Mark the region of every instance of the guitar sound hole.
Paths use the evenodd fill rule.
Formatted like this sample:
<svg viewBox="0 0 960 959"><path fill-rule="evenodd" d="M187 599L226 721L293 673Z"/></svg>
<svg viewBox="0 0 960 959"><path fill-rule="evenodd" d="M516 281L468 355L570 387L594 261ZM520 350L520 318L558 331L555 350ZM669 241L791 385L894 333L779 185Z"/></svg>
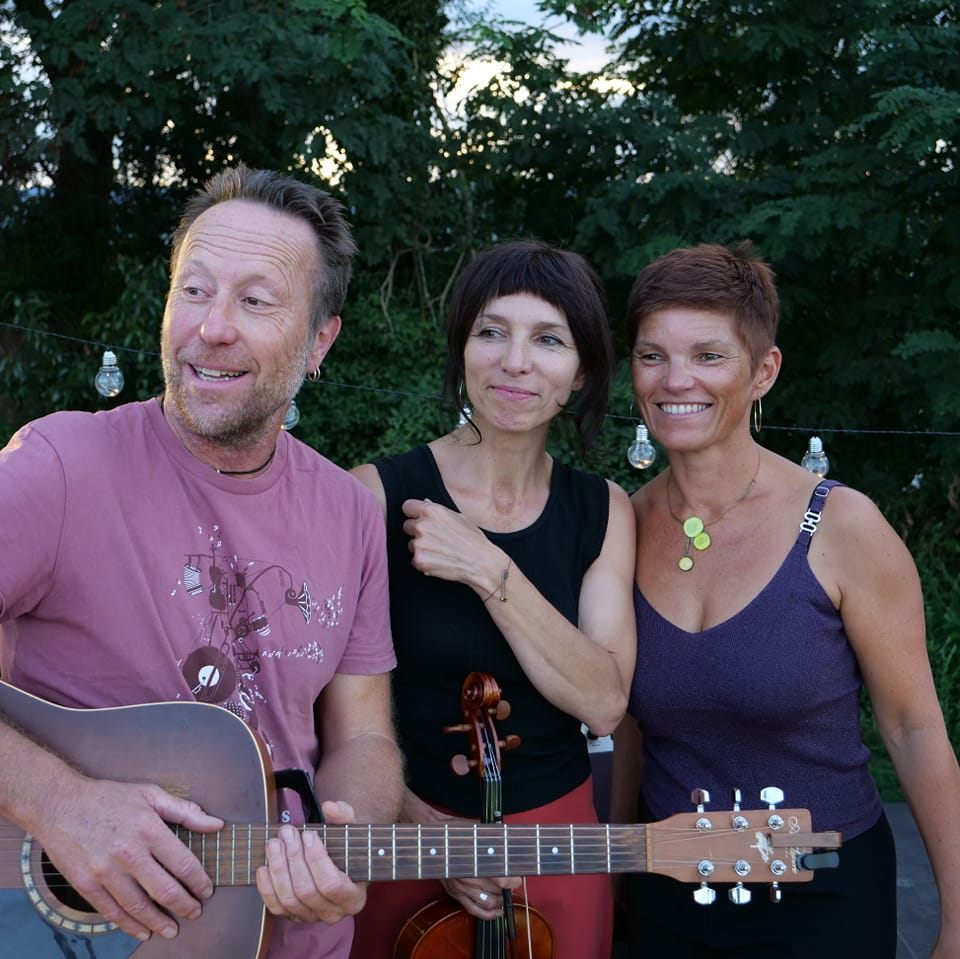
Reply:
<svg viewBox="0 0 960 959"><path fill-rule="evenodd" d="M42 873L48 889L62 905L82 913L96 914L97 910L74 889L49 859L45 852L41 852L41 865Z"/></svg>

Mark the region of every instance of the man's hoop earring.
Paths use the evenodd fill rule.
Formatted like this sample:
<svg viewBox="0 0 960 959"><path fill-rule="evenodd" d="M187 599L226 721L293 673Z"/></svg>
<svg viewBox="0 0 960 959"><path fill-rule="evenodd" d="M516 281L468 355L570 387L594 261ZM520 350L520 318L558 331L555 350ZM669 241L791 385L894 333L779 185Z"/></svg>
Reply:
<svg viewBox="0 0 960 959"><path fill-rule="evenodd" d="M756 433L760 432L762 428L762 401L759 396L754 402L752 409L752 418L753 428Z"/></svg>
<svg viewBox="0 0 960 959"><path fill-rule="evenodd" d="M311 382L317 382L321 379L322 373L321 367L319 364L316 368L307 374L307 379Z"/></svg>

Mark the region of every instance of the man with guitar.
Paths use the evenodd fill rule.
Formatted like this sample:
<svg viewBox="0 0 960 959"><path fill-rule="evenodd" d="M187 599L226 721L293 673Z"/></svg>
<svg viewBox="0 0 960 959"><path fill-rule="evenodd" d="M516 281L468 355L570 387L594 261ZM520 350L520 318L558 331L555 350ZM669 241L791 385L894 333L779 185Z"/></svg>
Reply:
<svg viewBox="0 0 960 959"><path fill-rule="evenodd" d="M328 195L293 179L240 166L218 174L191 200L173 240L170 285L162 324L163 397L98 413L60 412L26 425L0 454L0 669L4 681L64 707L87 709L166 701L217 704L245 720L274 768L307 769L317 795L339 799L321 804L328 822L390 822L398 813L403 774L390 719L389 673L395 663L389 629L382 515L374 498L361 484L281 429L285 412L307 373L313 379L338 333L354 245L339 204ZM0 722L0 814L40 844L56 868L91 909L132 938L124 956L144 942L170 939L200 917L216 883L170 826L213 836L224 826L216 808L204 809L176 787L175 774L151 782L125 781L123 757L115 759L116 776L93 777L10 722ZM342 959L349 951L354 916L367 894L334 865L316 834L289 825L268 841L255 883L268 912L278 917L265 955L275 959ZM279 790L280 822L303 823L312 795ZM42 932L70 956L71 922L61 917ZM110 741L86 748L110 756ZM211 771L225 759L212 748Z"/></svg>

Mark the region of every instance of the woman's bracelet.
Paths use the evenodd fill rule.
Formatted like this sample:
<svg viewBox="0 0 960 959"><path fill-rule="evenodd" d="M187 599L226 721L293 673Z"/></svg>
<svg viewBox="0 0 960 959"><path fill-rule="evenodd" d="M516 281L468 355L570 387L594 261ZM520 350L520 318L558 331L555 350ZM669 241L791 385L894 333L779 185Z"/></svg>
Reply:
<svg viewBox="0 0 960 959"><path fill-rule="evenodd" d="M508 559L508 563L501 574L499 585L486 596L483 601L485 603L499 591L499 599L502 603L507 601L506 586L509 570L512 564L512 559Z"/></svg>

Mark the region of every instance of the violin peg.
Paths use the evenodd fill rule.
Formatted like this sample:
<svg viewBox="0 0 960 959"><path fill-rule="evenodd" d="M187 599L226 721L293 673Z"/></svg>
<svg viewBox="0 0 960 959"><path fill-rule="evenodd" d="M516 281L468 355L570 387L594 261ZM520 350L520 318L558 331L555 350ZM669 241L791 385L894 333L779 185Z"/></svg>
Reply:
<svg viewBox="0 0 960 959"><path fill-rule="evenodd" d="M473 727L465 723L442 727L444 733L450 734L455 733L469 733Z"/></svg>
<svg viewBox="0 0 960 959"><path fill-rule="evenodd" d="M500 700L498 703L494 714L497 721L501 721L509 717L511 713L511 708L509 703L504 700Z"/></svg>
<svg viewBox="0 0 960 959"><path fill-rule="evenodd" d="M500 745L503 750L510 750L519 746L521 742L520 736L514 734L510 734L500 741Z"/></svg>
<svg viewBox="0 0 960 959"><path fill-rule="evenodd" d="M450 761L451 768L456 775L463 776L467 775L476 764L476 762L468 760L466 756L462 754L457 754L452 757Z"/></svg>

